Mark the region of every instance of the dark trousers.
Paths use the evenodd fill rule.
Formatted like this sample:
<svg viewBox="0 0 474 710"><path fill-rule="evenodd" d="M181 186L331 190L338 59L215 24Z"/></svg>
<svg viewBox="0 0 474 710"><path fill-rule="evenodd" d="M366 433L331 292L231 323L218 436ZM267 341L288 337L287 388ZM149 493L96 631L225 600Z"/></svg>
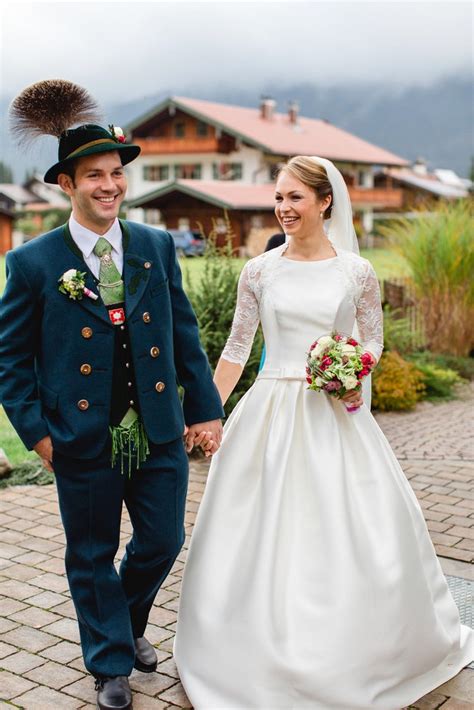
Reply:
<svg viewBox="0 0 474 710"><path fill-rule="evenodd" d="M53 459L61 514L66 536L66 570L72 597L77 612L84 660L87 669L96 677L130 675L134 665L134 639L144 635L149 613L158 590L169 572L184 542L184 517L188 475L188 463L182 439L161 445L150 445L150 455L139 470L133 470L130 478L121 474L119 466L111 468L109 451L99 458L92 460L77 460L55 453ZM118 572L113 564L119 544L121 515L123 500L129 511L133 532Z"/></svg>

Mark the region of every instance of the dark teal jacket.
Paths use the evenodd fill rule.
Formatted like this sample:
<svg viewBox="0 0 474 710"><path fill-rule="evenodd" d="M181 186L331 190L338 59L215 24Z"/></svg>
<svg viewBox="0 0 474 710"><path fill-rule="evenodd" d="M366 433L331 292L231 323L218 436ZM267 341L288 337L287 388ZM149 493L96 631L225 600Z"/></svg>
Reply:
<svg viewBox="0 0 474 710"><path fill-rule="evenodd" d="M102 299L72 300L58 291L58 279L71 267L86 273L86 286L97 293L94 279L66 227L60 227L8 253L7 258L7 283L0 306L0 400L10 420L27 448L31 449L40 439L50 434L55 450L76 458L95 458L103 449L108 438L114 352L114 331ZM149 439L157 445L182 436L184 425L212 420L223 416L220 398L213 382L207 358L200 345L196 318L184 291L172 237L166 232L131 222L121 222L123 236L126 309L140 408ZM178 397L178 383L185 389L183 403ZM90 374L80 373L83 364L90 365Z"/></svg>

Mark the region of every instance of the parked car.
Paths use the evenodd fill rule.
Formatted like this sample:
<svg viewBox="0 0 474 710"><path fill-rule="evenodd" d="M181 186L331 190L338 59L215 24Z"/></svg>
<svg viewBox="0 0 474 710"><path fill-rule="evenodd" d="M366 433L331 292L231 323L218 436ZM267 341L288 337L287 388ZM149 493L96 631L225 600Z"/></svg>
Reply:
<svg viewBox="0 0 474 710"><path fill-rule="evenodd" d="M204 253L206 246L205 239L199 231L169 229L168 231L173 237L177 253L180 257L184 256L186 257L199 256Z"/></svg>

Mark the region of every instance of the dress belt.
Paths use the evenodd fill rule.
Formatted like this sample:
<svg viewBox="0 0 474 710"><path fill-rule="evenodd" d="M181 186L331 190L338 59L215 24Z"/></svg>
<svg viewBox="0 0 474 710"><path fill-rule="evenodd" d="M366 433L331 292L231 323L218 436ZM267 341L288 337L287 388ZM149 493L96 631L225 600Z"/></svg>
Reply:
<svg viewBox="0 0 474 710"><path fill-rule="evenodd" d="M264 367L257 376L257 379L278 379L295 380L306 381L305 366L290 366L279 368L268 368Z"/></svg>

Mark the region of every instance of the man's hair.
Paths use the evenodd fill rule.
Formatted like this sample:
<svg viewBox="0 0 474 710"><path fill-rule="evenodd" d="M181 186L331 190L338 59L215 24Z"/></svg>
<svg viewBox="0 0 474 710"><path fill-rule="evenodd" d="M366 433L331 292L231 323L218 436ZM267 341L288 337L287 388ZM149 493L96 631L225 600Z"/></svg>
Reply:
<svg viewBox="0 0 474 710"><path fill-rule="evenodd" d="M76 187L75 182L75 176L77 168L77 159L73 159L66 162L62 168L61 173L65 174L70 177L74 187Z"/></svg>

